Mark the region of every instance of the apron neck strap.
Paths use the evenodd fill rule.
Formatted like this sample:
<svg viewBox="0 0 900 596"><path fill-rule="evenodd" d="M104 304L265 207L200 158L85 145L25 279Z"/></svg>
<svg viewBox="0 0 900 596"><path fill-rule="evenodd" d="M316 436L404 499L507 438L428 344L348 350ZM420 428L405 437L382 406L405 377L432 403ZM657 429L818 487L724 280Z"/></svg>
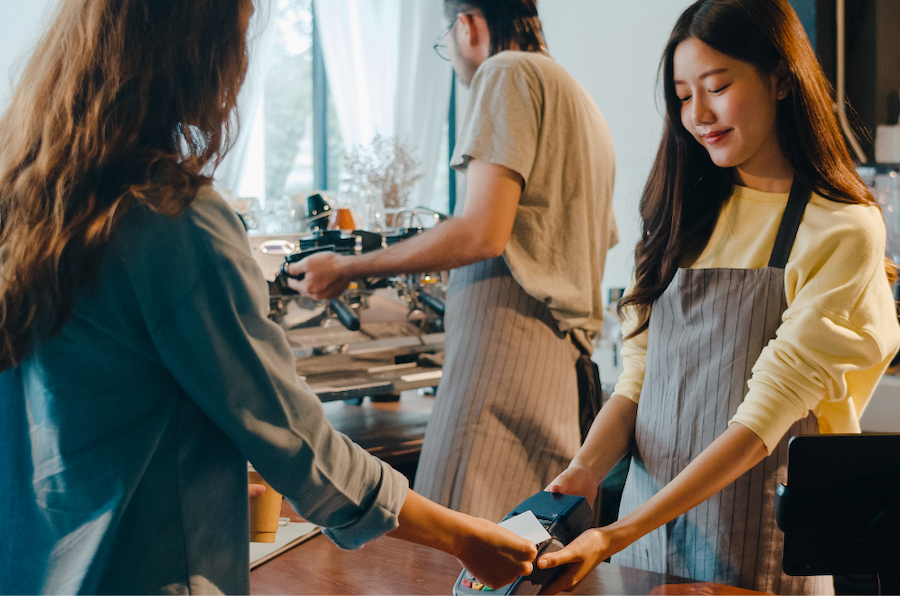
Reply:
<svg viewBox="0 0 900 596"><path fill-rule="evenodd" d="M795 177L791 187L788 202L783 215L770 258L768 266L783 269L786 265L800 224L807 204L812 193Z"/></svg>

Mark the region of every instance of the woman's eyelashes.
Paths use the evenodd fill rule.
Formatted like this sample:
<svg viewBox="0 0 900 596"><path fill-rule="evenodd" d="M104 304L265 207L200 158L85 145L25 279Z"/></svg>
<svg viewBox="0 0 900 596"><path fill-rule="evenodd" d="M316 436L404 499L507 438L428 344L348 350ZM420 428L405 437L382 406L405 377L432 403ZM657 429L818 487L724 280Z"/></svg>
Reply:
<svg viewBox="0 0 900 596"><path fill-rule="evenodd" d="M729 83L717 88L711 89L708 92L713 95L718 95L725 91L729 86L730 88L730 83ZM679 101L683 104L688 102L692 97L692 95L688 95L684 96L678 96Z"/></svg>

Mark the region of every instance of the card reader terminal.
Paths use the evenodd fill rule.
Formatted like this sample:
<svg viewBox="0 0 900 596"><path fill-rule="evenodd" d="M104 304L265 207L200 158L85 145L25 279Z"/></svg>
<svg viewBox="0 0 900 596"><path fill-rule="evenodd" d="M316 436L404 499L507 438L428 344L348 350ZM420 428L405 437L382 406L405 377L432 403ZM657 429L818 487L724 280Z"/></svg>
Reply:
<svg viewBox="0 0 900 596"><path fill-rule="evenodd" d="M560 494L542 491L528 498L512 510L503 520L509 519L530 510L550 535L550 539L538 544L538 557L544 554L558 551L591 526L592 514L590 506L584 497ZM527 576L521 576L513 582L495 590L481 583L464 569L458 578L453 588L453 595L458 596L475 596L518 594L536 594L560 572L562 568L539 569L535 568L533 573Z"/></svg>

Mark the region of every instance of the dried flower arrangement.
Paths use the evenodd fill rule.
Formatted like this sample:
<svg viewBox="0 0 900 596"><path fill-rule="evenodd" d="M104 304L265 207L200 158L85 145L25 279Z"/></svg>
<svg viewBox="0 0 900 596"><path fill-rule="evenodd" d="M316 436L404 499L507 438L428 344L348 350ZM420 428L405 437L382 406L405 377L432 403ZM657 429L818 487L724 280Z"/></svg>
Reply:
<svg viewBox="0 0 900 596"><path fill-rule="evenodd" d="M368 187L380 192L386 209L395 209L404 207L415 182L423 176L418 170L420 164L413 156L411 150L394 136L385 136L377 133L368 147L356 145L346 158L343 166L348 176L356 181L360 188Z"/></svg>

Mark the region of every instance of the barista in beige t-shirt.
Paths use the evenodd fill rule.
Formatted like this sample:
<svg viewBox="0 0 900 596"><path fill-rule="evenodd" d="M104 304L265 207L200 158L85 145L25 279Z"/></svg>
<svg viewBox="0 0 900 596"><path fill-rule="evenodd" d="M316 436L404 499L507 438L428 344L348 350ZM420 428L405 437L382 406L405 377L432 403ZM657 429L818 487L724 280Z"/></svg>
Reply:
<svg viewBox="0 0 900 596"><path fill-rule="evenodd" d="M444 47L460 81L471 88L471 96L451 165L467 175L466 198L451 221L387 249L359 256L320 253L290 266L290 274L305 273L305 280L289 282L297 290L318 299L337 297L357 277L453 269L447 296L445 366L416 478L416 489L445 505L490 519L499 519L521 500L540 490L566 466L580 444L575 341L588 349L602 322L601 282L607 251L618 239L611 205L614 177L614 153L607 124L587 92L547 54L533 0L445 0L448 29L435 48Z"/></svg>

